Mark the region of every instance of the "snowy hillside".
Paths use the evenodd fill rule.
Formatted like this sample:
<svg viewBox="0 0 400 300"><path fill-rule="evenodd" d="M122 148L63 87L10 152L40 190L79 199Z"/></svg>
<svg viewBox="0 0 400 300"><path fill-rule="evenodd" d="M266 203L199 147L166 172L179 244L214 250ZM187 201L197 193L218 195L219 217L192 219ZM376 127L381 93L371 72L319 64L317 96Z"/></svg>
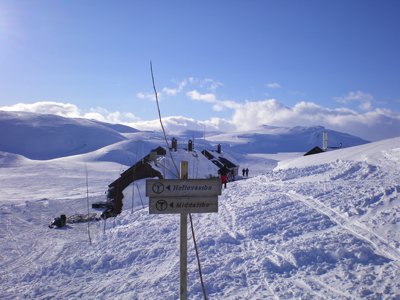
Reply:
<svg viewBox="0 0 400 300"><path fill-rule="evenodd" d="M98 149L125 139L121 132L135 131L128 127L120 125L115 125L82 119L78 119L64 118L59 116L38 114L23 112L10 112L0 111L0 151L8 152L23 155L28 158L43 160L85 153Z"/></svg>
<svg viewBox="0 0 400 300"><path fill-rule="evenodd" d="M240 166L249 166L251 177L231 182L219 198L219 213L193 214L207 297L212 299L400 299L400 138L279 162L278 166L271 155L237 155ZM0 154L0 161L7 162L0 170L1 191L0 196L0 295L5 299L179 299L179 215L148 215L148 200L144 195L144 180L125 190L124 212L116 218L90 224L89 229L92 245L88 240L88 224L70 224L62 229L50 229L46 226L52 218L64 212L68 215L87 212L85 166L88 170L89 202L103 200L107 185L120 175L121 164L98 159L130 149L130 142L123 141L84 155L45 161L35 161L6 153ZM180 150L173 154L176 161L189 160L190 177L202 178L217 170L196 150L192 153ZM188 240L189 299L201 299L202 295L192 241ZM171 160L167 154L163 163L171 170ZM255 177L253 169L260 173Z"/></svg>
<svg viewBox="0 0 400 300"><path fill-rule="evenodd" d="M258 129L245 132L228 133L216 135L206 138L211 141L217 141L233 152L246 153L268 153L291 152L306 152L317 146L322 147L322 140L323 132L326 131L328 136L328 147L336 148L341 146L345 148L357 145L368 143L369 142L360 138L347 134L327 129L321 126L307 127L303 127L299 126L291 128L266 126L263 126Z"/></svg>
<svg viewBox="0 0 400 300"><path fill-rule="evenodd" d="M164 143L160 132L139 131L127 126L116 124L111 124L90 120L65 118L53 115L45 115L23 112L10 112L0 111L0 151L22 155L28 158L44 160L86 153L90 153L95 150L99 150L99 160L117 162L128 165L132 164L138 156L142 157L153 147ZM187 130L183 126L181 131L175 130L174 135L167 138L176 137L181 148L186 147L188 140L192 139L198 147L208 148L213 147L217 144L222 144L224 150L235 153L248 154L291 152L306 152L316 146L322 147L322 133L325 129L321 126L313 127L300 127L288 128L264 126L257 130L231 133L207 132L205 141L203 132ZM344 133L328 130L329 146L336 147L340 146L347 147L368 143L362 139ZM108 153L109 149L103 150L107 145L115 149L112 153ZM101 155L106 151L107 155ZM117 143L122 142L123 146Z"/></svg>

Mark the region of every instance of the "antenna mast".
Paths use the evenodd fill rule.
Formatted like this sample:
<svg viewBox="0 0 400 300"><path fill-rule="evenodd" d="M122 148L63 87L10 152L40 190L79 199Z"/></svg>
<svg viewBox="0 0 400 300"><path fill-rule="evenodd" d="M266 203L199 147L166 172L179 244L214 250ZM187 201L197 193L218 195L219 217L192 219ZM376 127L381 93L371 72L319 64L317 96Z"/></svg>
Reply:
<svg viewBox="0 0 400 300"><path fill-rule="evenodd" d="M325 152L328 148L328 135L325 129L323 132L323 149Z"/></svg>

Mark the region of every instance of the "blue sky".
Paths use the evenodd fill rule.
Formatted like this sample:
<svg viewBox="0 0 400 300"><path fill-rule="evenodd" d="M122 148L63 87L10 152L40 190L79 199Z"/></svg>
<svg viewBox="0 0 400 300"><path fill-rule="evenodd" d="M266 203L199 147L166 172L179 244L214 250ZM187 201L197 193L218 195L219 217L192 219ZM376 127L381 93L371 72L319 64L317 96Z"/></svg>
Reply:
<svg viewBox="0 0 400 300"><path fill-rule="evenodd" d="M392 0L372 1L366 0L310 1L260 0L234 1L122 1L0 0L0 109L58 113L62 115L90 117L108 121L129 123L137 127L151 129L157 116L149 65L152 60L162 113L167 122L230 130L247 130L262 124L281 126L320 125L358 135L373 140L400 135L400 19L400 1Z"/></svg>

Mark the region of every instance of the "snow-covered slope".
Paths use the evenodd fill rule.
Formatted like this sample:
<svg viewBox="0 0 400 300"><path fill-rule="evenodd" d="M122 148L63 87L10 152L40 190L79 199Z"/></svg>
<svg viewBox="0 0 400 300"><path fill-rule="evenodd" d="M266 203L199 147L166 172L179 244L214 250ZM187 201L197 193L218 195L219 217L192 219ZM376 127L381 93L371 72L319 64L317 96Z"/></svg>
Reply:
<svg viewBox="0 0 400 300"><path fill-rule="evenodd" d="M141 150L146 151L155 144L159 145L164 143L160 132L152 132L140 131L127 126L116 124L111 124L90 120L65 118L53 115L45 115L22 112L10 112L0 111L0 151L22 155L28 158L45 160L86 153L99 150L99 160L131 164ZM167 139L177 138L181 148L185 148L189 139L193 140L196 145L206 149L217 144L222 144L223 149L234 153L247 154L290 152L305 152L316 146L322 146L322 133L325 129L321 126L313 127L299 127L289 128L265 126L253 131L231 133L207 132L204 140L204 132L185 130L184 125L181 130L177 130ZM337 147L341 145L346 147L363 144L368 142L359 138L343 133L327 130L329 139L329 146ZM101 154L106 146L110 146L114 151L105 156ZM124 147L117 143L125 140Z"/></svg>
<svg viewBox="0 0 400 300"><path fill-rule="evenodd" d="M242 156L241 164L264 164L265 169L260 175L230 183L219 198L219 212L211 214L194 214L193 218L208 299L399 299L400 291L400 139L394 139L281 162L275 170L271 160L266 164L265 156ZM46 227L51 218L62 213L69 214L87 212L85 174L85 165L88 170L90 202L102 200L106 186L120 174L120 164L96 161L97 153L48 161L35 161L2 155L8 162L7 168L0 168L1 193L0 198L0 294L3 299L53 299L179 299L179 215L149 215L144 190L144 179L126 190L123 213L114 220L89 224L92 245L88 243L88 224L71 224L61 230L51 230ZM192 154L181 150L173 154L176 161L189 160L189 176L201 178L215 171L196 151ZM194 252L193 243L189 239L188 276L189 299L202 299L201 289ZM167 154L163 162L171 170L171 161Z"/></svg>
<svg viewBox="0 0 400 300"><path fill-rule="evenodd" d="M120 132L129 127L124 126L112 127L111 124L102 123L85 119L78 119L64 118L59 116L38 114L23 112L8 112L0 111L0 151L8 152L22 155L28 158L42 160L86 153L126 139Z"/></svg>
<svg viewBox="0 0 400 300"><path fill-rule="evenodd" d="M356 146L349 149L340 149L310 156L301 156L297 158L283 161L279 163L277 169L301 167L308 167L324 163L324 164L335 163L341 161L348 161L346 160L365 162L376 165L389 164L393 166L393 167L400 163L399 159L400 143L400 137L387 140L379 141L367 146Z"/></svg>
<svg viewBox="0 0 400 300"><path fill-rule="evenodd" d="M325 130L328 135L328 147L339 147L341 146L345 148L357 145L368 143L369 142L362 139L348 134L327 129L321 126L309 127L303 127L299 126L291 128L266 126L263 126L258 129L245 132L228 133L215 135L206 138L210 141L221 143L226 148L233 152L246 153L268 153L291 152L306 152L316 146L322 147L322 136Z"/></svg>

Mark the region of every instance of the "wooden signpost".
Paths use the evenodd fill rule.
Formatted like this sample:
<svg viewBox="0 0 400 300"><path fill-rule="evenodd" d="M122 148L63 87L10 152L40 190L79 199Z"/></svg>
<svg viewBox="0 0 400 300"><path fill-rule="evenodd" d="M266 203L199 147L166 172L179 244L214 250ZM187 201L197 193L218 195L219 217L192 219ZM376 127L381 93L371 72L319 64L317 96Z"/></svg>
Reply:
<svg viewBox="0 0 400 300"><path fill-rule="evenodd" d="M217 196L221 194L221 181L217 178L210 179L148 179L146 182L146 196L151 197L198 197Z"/></svg>
<svg viewBox="0 0 400 300"><path fill-rule="evenodd" d="M218 212L218 195L221 195L222 186L219 178L207 179L188 179L188 161L182 161L180 167L180 179L150 179L146 181L146 194L149 198L149 214L181 214L180 239L180 300L187 300L187 219L188 213L214 213Z"/></svg>

